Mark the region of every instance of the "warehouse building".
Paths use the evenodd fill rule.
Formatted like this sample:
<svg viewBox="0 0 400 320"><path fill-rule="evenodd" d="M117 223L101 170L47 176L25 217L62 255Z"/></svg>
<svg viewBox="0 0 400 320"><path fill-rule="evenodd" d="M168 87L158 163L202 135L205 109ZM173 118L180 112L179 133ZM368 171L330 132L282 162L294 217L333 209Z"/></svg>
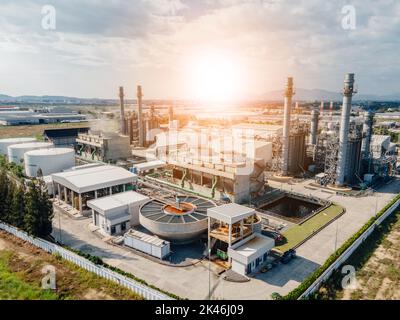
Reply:
<svg viewBox="0 0 400 320"><path fill-rule="evenodd" d="M88 207L92 209L93 224L101 229L101 231L109 235L116 235L124 233L132 227L139 225L139 209L141 205L150 200L150 198L148 197L133 191L128 191L113 195L92 200L87 202Z"/></svg>
<svg viewBox="0 0 400 320"><path fill-rule="evenodd" d="M93 212L86 202L91 200L127 191L132 190L137 180L136 175L122 168L109 165L91 167L80 170L74 170L66 172L57 173L52 175L54 187L54 192L57 197L56 205L61 208L73 214L85 215L89 215Z"/></svg>

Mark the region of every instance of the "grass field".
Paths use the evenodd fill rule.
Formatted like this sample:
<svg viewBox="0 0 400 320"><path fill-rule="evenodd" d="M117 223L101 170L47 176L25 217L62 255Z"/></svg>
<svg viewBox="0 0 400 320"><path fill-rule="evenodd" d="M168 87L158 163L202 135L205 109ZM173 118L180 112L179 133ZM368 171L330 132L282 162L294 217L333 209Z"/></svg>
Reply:
<svg viewBox="0 0 400 320"><path fill-rule="evenodd" d="M0 232L0 300L4 299L23 300L93 300L141 300L142 297L119 285L85 270L57 256L49 254L15 237L4 232ZM56 291L41 289L41 282L44 275L42 272L43 267L48 265L54 266L56 271Z"/></svg>
<svg viewBox="0 0 400 320"><path fill-rule="evenodd" d="M357 283L355 288L347 288L343 289L341 283L344 275L339 268L332 276L320 289L316 297L318 299L324 299L365 300L396 300L400 299L400 259L400 211L397 211L385 220L371 235L350 257L344 264L354 266L356 273L356 277Z"/></svg>
<svg viewBox="0 0 400 320"><path fill-rule="evenodd" d="M0 139L4 138L19 137L35 137L43 134L44 129L63 128L72 128L89 126L89 122L82 122L80 123L63 123L53 124L33 125L11 126L0 126Z"/></svg>
<svg viewBox="0 0 400 320"><path fill-rule="evenodd" d="M323 210L319 213L306 221L300 225L295 225L291 227L283 233L287 241L286 243L276 247L276 248L283 252L284 252L294 247L299 244L305 239L310 236L319 229L324 226L337 217L342 214L344 209L337 205L333 204L327 208Z"/></svg>

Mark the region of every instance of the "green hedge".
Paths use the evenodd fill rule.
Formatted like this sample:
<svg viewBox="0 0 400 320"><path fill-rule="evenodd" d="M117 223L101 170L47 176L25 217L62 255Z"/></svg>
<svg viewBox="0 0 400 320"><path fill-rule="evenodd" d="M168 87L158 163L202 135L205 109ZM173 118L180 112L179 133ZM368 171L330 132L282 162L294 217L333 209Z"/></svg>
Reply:
<svg viewBox="0 0 400 320"><path fill-rule="evenodd" d="M299 298L321 275L344 253L366 230L375 223L377 219L385 213L394 203L400 199L400 194L399 194L372 218L356 233L350 238L328 258L325 263L321 266L312 274L307 278L295 289L290 292L285 296L281 299L288 300L295 300Z"/></svg>
<svg viewBox="0 0 400 320"><path fill-rule="evenodd" d="M72 248L67 246L63 246L63 248L67 249L85 258L93 263L104 267L124 276L131 279L135 280L135 281L151 288L169 296L174 299L179 300L187 300L169 292L163 290L153 285L149 284L144 280L137 277L131 274L120 269L110 265L104 262L100 257L91 255Z"/></svg>

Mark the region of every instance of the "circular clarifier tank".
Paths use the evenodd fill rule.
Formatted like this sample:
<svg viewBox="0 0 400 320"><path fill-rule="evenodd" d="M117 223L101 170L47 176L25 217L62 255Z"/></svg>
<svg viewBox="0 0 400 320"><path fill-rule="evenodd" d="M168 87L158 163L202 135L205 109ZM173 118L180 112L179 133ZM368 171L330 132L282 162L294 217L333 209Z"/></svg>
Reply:
<svg viewBox="0 0 400 320"><path fill-rule="evenodd" d="M180 196L176 198L174 197L165 199L165 201L153 200L143 205L140 209L140 224L154 234L162 238L178 244L191 242L195 240L208 229L207 216L207 209L215 206L215 203L207 199L191 196Z"/></svg>

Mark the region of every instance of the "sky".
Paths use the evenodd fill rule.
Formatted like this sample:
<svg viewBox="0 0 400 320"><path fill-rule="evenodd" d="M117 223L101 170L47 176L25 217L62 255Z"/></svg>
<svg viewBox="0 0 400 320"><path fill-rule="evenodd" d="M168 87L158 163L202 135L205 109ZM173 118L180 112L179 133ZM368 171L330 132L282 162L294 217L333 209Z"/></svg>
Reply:
<svg viewBox="0 0 400 320"><path fill-rule="evenodd" d="M134 98L136 85L141 84L146 99L200 99L209 96L216 98L248 99L257 98L266 92L283 88L286 76L294 76L295 87L311 89L315 88L337 91L341 90L345 72L355 72L359 93L386 95L400 92L400 1L396 0L206 0L25 0L0 0L0 94L17 95L62 95L86 98L117 98L118 86L124 86L127 98ZM41 11L46 4L55 7L55 29L43 28L43 20L49 17ZM348 11L342 12L345 5L354 6L354 28L343 27L343 21L350 17Z"/></svg>

